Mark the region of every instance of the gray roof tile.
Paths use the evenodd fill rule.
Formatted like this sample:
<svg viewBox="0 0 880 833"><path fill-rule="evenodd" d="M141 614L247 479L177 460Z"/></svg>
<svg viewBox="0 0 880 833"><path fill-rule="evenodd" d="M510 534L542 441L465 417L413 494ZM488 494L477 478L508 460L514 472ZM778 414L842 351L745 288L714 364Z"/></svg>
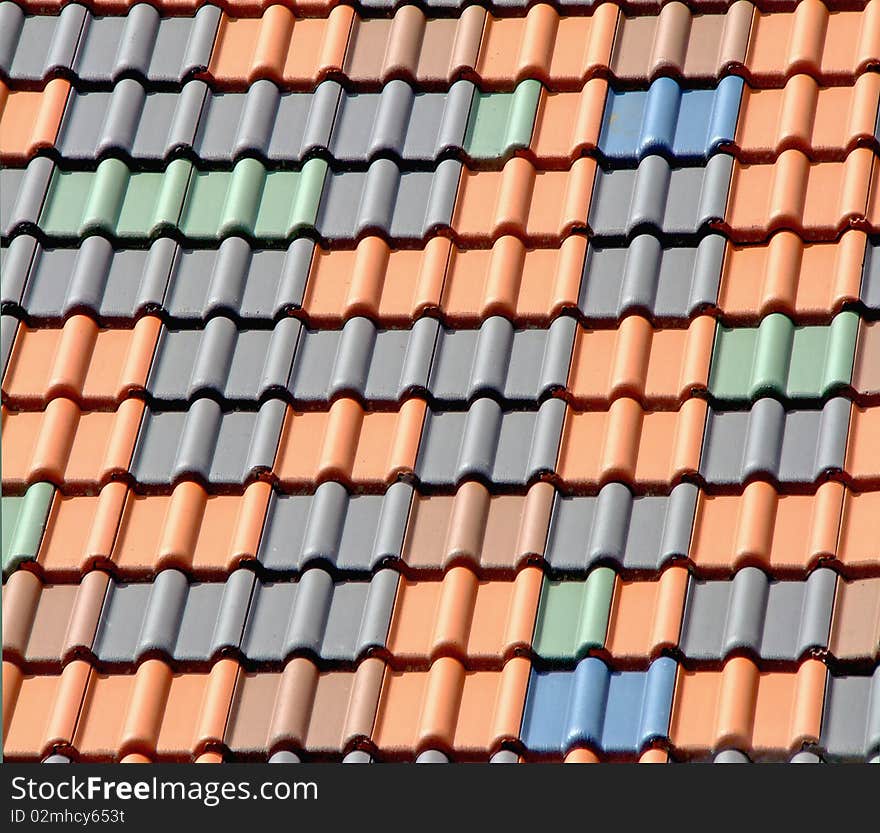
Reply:
<svg viewBox="0 0 880 833"><path fill-rule="evenodd" d="M438 341L431 370L429 389L433 398L445 401L469 400L477 395L491 393L506 401L534 401L551 391L566 387L576 327L575 319L567 316L558 317L548 330L534 329L516 330L506 318L494 316L487 319L478 330L453 330L444 328Z"/></svg>
<svg viewBox="0 0 880 833"><path fill-rule="evenodd" d="M208 5L201 6L194 16L161 17L158 9L147 3L136 4L124 15L97 16L74 4L65 7L59 16L22 15L13 3L1 3L0 8L0 31L5 32L0 44L0 70L14 80L40 81L55 72L66 71L87 82L107 84L126 74L133 74L154 82L179 83L192 73L206 69L210 60L221 13L219 7Z"/></svg>
<svg viewBox="0 0 880 833"><path fill-rule="evenodd" d="M257 412L222 412L219 404L211 399L198 399L185 411L159 412L147 407L140 429L131 463L131 473L138 483L146 486L167 485L182 477L197 477L214 486L239 485L258 472L272 469L286 408L283 402L276 400L265 402Z"/></svg>
<svg viewBox="0 0 880 833"><path fill-rule="evenodd" d="M121 154L140 159L162 160L177 149L192 147L202 103L208 89L202 81L191 81L179 92L149 92L136 80L124 77L109 91L83 92L71 89L55 143L57 150L67 160L93 160L108 153Z"/></svg>
<svg viewBox="0 0 880 833"><path fill-rule="evenodd" d="M409 391L426 389L439 326L434 319L422 318L410 330L380 330L366 318L349 319L342 330L307 330L302 335L290 375L288 387L295 401L316 402L328 401L340 393L356 393L365 401L396 402Z"/></svg>
<svg viewBox="0 0 880 833"><path fill-rule="evenodd" d="M869 676L841 676L829 674L826 688L820 744L830 759L864 761L880 754L880 666Z"/></svg>
<svg viewBox="0 0 880 833"><path fill-rule="evenodd" d="M864 305L869 309L880 311L880 241L874 239L867 242L864 261L860 297Z"/></svg>
<svg viewBox="0 0 880 833"><path fill-rule="evenodd" d="M366 172L333 172L327 176L315 225L319 235L330 240L355 239L367 232L377 232L394 239L420 241L429 234L450 224L457 193L462 163L449 159L440 162L435 171L402 171L392 160L380 159L370 165Z"/></svg>
<svg viewBox="0 0 880 833"><path fill-rule="evenodd" d="M824 568L813 571L805 581L774 581L756 567L746 567L736 573L732 580L718 581L690 580L681 633L680 646L686 658L718 661L734 651L747 649L763 660L797 660L809 650L827 648L837 574Z"/></svg>
<svg viewBox="0 0 880 833"><path fill-rule="evenodd" d="M239 330L232 320L222 317L213 317L200 329L171 329L163 325L147 385L147 391L158 400L190 400L200 393L206 392L226 400L254 401L273 391L285 390L288 382L301 329L301 323L293 318L284 318L270 330Z"/></svg>
<svg viewBox="0 0 880 833"><path fill-rule="evenodd" d="M693 234L711 222L722 220L725 214L733 157L725 154L716 154L703 167L673 168L665 158L655 155L644 158L636 169L597 170L589 217L589 227L596 236L623 236L645 227L667 234Z"/></svg>
<svg viewBox="0 0 880 833"><path fill-rule="evenodd" d="M637 311L654 318L685 319L701 309L716 305L726 242L720 234L708 234L697 245L681 246L664 246L657 238L647 234L635 236L628 246L604 247L591 242L585 259L579 304L580 311L589 319L617 319L627 312Z"/></svg>
<svg viewBox="0 0 880 833"><path fill-rule="evenodd" d="M0 235L11 236L14 232L36 227L48 189L53 170L53 162L47 157L40 157L31 161L26 168L14 168L0 167Z"/></svg>
<svg viewBox="0 0 880 833"><path fill-rule="evenodd" d="M343 570L369 571L385 560L399 560L413 493L412 487L401 482L392 484L383 495L350 495L342 485L336 482L322 483L312 495L282 495L274 492L269 505L258 552L258 559L268 571L299 571L312 562L322 562Z"/></svg>
<svg viewBox="0 0 880 833"><path fill-rule="evenodd" d="M226 238L218 249L186 250L169 238L156 239L147 250L115 249L104 237L92 236L82 241L77 249L47 248L30 236L20 235L3 250L4 272L2 303L21 307L29 316L41 319L60 319L74 310L86 310L107 321L129 320L148 310L162 310L173 320L200 321L219 311L247 320L268 321L301 304L310 267L314 243L303 238L292 241L287 250L252 250L245 240L235 237Z"/></svg>
<svg viewBox="0 0 880 833"><path fill-rule="evenodd" d="M252 663L281 662L295 652L310 652L321 659L352 662L372 649L384 649L398 582L398 573L383 568L368 581L336 582L322 569L308 569L298 580L281 582L259 581L250 570L237 569L223 582L188 582L183 574L174 569L161 571L153 582L134 584L110 582L94 642L94 653L101 662L132 664L148 654L159 653L180 662L206 662L221 651L239 651Z"/></svg>
<svg viewBox="0 0 880 833"><path fill-rule="evenodd" d="M557 494L554 501L545 553L545 558L552 569L562 571L586 571L599 562L611 561L627 569L657 570L668 561L688 557L698 489L693 484L678 484L668 496L634 496L622 483L609 483L602 488L597 496L569 497Z"/></svg>
<svg viewBox="0 0 880 833"><path fill-rule="evenodd" d="M246 153L256 154L270 160L300 161L310 152L328 147L342 89L332 80L321 84L314 93L283 93L269 80L259 80L249 87L246 94L208 92L204 98L193 148L199 158L210 161L228 161Z"/></svg>
<svg viewBox="0 0 880 833"><path fill-rule="evenodd" d="M0 318L0 381L4 376L15 339L18 327L18 319L11 315L3 314Z"/></svg>
<svg viewBox="0 0 880 833"><path fill-rule="evenodd" d="M725 412L709 407L704 436L700 472L709 484L737 484L757 475L773 478L778 482L812 483L825 473L840 471L844 463L850 415L850 402L839 396L831 399L820 409L787 410L778 400L768 398L758 399L749 411Z"/></svg>
<svg viewBox="0 0 880 833"><path fill-rule="evenodd" d="M206 662L220 651L239 649L255 579L250 570L236 570L223 582L189 583L185 575L178 570L168 569L160 572L153 582L132 584L118 583L110 579L93 646L94 653L100 661L110 663L132 663L149 653L159 653L182 662Z"/></svg>
<svg viewBox="0 0 880 833"><path fill-rule="evenodd" d="M429 410L425 418L415 472L422 482L431 486L452 486L466 478L476 476L498 485L522 485L540 474L554 471L565 413L565 403L558 399L547 399L537 411L503 411L500 405L492 399L482 398L473 403L467 411L443 411Z"/></svg>
<svg viewBox="0 0 880 833"><path fill-rule="evenodd" d="M398 573L389 569L381 569L368 581L335 581L323 569L309 569L295 582L257 582L242 643L242 652L250 660L256 662L282 661L294 652L308 651L325 660L353 661L374 649L384 648L397 589Z"/></svg>
<svg viewBox="0 0 880 833"><path fill-rule="evenodd" d="M88 14L83 6L74 4L66 5L58 16L26 15L23 9L14 2L0 2L0 74L9 78L26 81L40 81L53 73L70 67L73 63L85 18Z"/></svg>
<svg viewBox="0 0 880 833"><path fill-rule="evenodd" d="M336 159L345 162L361 162L383 153L407 160L432 161L445 151L462 147L474 92L473 84L466 81L455 82L447 93L417 93L404 81L392 80L382 88L381 93L343 94L340 100L329 153Z"/></svg>

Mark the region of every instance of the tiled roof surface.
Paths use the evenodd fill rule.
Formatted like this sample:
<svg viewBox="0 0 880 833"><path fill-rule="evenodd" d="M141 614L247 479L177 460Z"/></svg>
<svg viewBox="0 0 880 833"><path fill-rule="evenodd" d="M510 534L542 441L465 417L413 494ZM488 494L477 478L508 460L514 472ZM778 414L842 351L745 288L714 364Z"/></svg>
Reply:
<svg viewBox="0 0 880 833"><path fill-rule="evenodd" d="M880 0L746 2L362 0L158 0L3 0L0 4L0 190L4 756L19 761L564 761L880 761L880 115Z"/></svg>

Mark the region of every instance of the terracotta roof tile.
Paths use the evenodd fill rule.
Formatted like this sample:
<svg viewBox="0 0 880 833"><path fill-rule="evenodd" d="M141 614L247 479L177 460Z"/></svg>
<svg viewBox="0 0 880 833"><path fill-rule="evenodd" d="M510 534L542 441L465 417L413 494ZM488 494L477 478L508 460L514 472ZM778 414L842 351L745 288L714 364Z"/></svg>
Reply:
<svg viewBox="0 0 880 833"><path fill-rule="evenodd" d="M856 145L874 144L880 96L880 73L868 73L858 76L852 86L821 87L812 76L802 74L792 76L781 89L755 89L744 87L736 136L737 156L744 161L770 161L784 151L791 148L800 150L812 160L843 160Z"/></svg>
<svg viewBox="0 0 880 833"><path fill-rule="evenodd" d="M541 570L536 567L524 567L513 581L481 580L466 566L452 566L440 581L403 579L400 584L388 638L388 650L396 661L403 663L425 663L440 655L455 656L469 667L495 664L502 659L529 650L541 583Z"/></svg>
<svg viewBox="0 0 880 833"><path fill-rule="evenodd" d="M15 407L45 407L51 399L67 397L90 409L116 405L133 393L142 391L146 383L160 327L160 319L150 316L140 319L133 330L100 329L91 318L84 315L74 315L66 321L62 329L29 328L24 324L19 330L3 383L4 401Z"/></svg>
<svg viewBox="0 0 880 833"><path fill-rule="evenodd" d="M876 661L880 653L880 578L849 581L838 580L829 645L830 652L839 659L850 659Z"/></svg>
<svg viewBox="0 0 880 833"><path fill-rule="evenodd" d="M698 399L687 399L677 412L647 412L633 399L621 398L614 401L608 410L589 412L568 411L560 447L557 469L560 479L571 487L594 488L612 480L620 480L637 485L641 488L667 488L685 475L693 475L698 468L706 410L705 402Z"/></svg>
<svg viewBox="0 0 880 833"><path fill-rule="evenodd" d="M41 150L54 146L70 87L68 81L58 78L50 81L42 91L28 91L12 90L0 81L0 157L4 164L20 164Z"/></svg>
<svg viewBox="0 0 880 833"><path fill-rule="evenodd" d="M794 73L807 73L821 80L839 83L851 83L854 78L880 60L880 5L874 0L868 3L863 11L831 11L819 0L803 0L793 12L755 13L745 63L750 76L766 85L778 85Z"/></svg>
<svg viewBox="0 0 880 833"><path fill-rule="evenodd" d="M521 657L510 659L500 671L467 671L459 661L450 656L434 660L429 671L386 672L372 737L374 743L381 753L391 758L411 758L424 749L431 748L465 757L485 760L506 741L517 738L529 677L529 661Z"/></svg>
<svg viewBox="0 0 880 833"><path fill-rule="evenodd" d="M704 754L720 748L731 747L759 756L786 757L805 743L818 742L826 679L826 667L818 659L807 659L793 672L762 671L747 657L735 657L727 661L722 671L679 671L669 733L671 743L676 751L684 755Z"/></svg>

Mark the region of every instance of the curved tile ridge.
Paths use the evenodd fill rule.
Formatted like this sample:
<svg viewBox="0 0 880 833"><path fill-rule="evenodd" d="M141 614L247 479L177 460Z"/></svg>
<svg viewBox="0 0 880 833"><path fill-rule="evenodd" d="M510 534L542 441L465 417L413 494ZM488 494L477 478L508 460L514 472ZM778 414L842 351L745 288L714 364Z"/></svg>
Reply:
<svg viewBox="0 0 880 833"><path fill-rule="evenodd" d="M646 672L612 671L601 659L589 657L580 661L574 671L532 671L523 717L522 739L527 751L538 754L561 756L578 746L585 746L602 753L619 754L637 754L653 741L665 739L668 733L677 669L675 661L667 656L655 660Z"/></svg>

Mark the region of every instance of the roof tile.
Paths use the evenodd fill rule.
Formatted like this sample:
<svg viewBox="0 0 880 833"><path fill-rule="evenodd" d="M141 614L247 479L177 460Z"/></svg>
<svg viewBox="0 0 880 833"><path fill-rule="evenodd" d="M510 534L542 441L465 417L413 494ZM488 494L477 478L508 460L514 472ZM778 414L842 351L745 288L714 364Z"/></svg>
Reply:
<svg viewBox="0 0 880 833"><path fill-rule="evenodd" d="M829 652L840 660L863 660L876 662L880 654L880 577L853 581L838 580L829 643Z"/></svg>
<svg viewBox="0 0 880 833"><path fill-rule="evenodd" d="M640 160L650 154L659 154L671 159L691 159L701 161L733 142L743 87L742 79L735 76L725 76L714 89L682 89L677 82L669 78L657 78L647 91L610 91L604 115L598 149L605 157L614 162L627 162Z"/></svg>
<svg viewBox="0 0 880 833"><path fill-rule="evenodd" d="M803 241L794 231L781 231L773 235L765 245L728 246L718 296L718 306L728 317L758 319L772 312L780 312L793 317L826 318L844 305L858 300L867 243L864 232L847 229L837 243L811 243ZM868 251L873 250L873 245L868 245Z"/></svg>
<svg viewBox="0 0 880 833"><path fill-rule="evenodd" d="M516 653L527 651L530 647L541 584L541 570L531 565L519 571L513 581L481 580L467 566L452 566L443 576L442 581L401 579L388 638L388 651L398 663L426 663L440 655L454 656L469 666L494 665Z"/></svg>
<svg viewBox="0 0 880 833"><path fill-rule="evenodd" d="M674 406L697 391L704 390L708 380L715 321L708 316L697 316L687 329L654 329L648 320L638 315L630 315L623 319L616 330L585 330L578 327L566 393L578 408L593 403L606 403L611 399L626 396L654 405Z"/></svg>
<svg viewBox="0 0 880 833"><path fill-rule="evenodd" d="M765 662L776 660L798 661L809 652L827 648L837 578L833 571L823 568L812 571L805 581L772 581L756 567L745 567L737 572L731 580L691 580L682 625L681 650L691 660L720 660L735 652L744 651Z"/></svg>
<svg viewBox="0 0 880 833"><path fill-rule="evenodd" d="M369 737L372 728L384 672L383 662L376 658L368 658L359 664L356 671L322 671L308 658L298 657L289 661L282 672L239 673L223 738L225 744L235 755L264 758L282 748L319 754L338 753Z"/></svg>
<svg viewBox="0 0 880 833"><path fill-rule="evenodd" d="M507 485L520 485L554 469L565 412L565 404L557 399L545 400L536 412L504 411L493 399L479 399L465 412L429 410L426 416L415 471L421 481L428 486L452 486L467 478L478 477L494 484Z"/></svg>
<svg viewBox="0 0 880 833"><path fill-rule="evenodd" d="M54 488L49 482L31 484L22 496L4 494L0 500L2 511L2 566L4 575L15 570L21 562L35 559L45 530L54 494Z"/></svg>
<svg viewBox="0 0 880 833"><path fill-rule="evenodd" d="M847 435L851 406L848 400L838 397L828 400L821 409L788 409L779 401L768 398L758 399L748 411L726 412L712 408L708 411L700 472L707 482L717 484L737 484L757 475L771 478L780 483L812 483L824 475L844 470L857 479L859 475L844 459L847 452Z"/></svg>
<svg viewBox="0 0 880 833"><path fill-rule="evenodd" d="M417 570L443 571L455 563L464 563L481 574L487 571L502 571L509 575L524 561L543 555L554 494L553 487L547 483L537 483L531 486L525 496L491 494L484 484L468 480L461 485L453 496L438 495L432 496L414 495L403 547L402 557L409 568Z"/></svg>
<svg viewBox="0 0 880 833"><path fill-rule="evenodd" d="M529 661L521 656L508 660L501 671L467 671L459 661L451 657L441 657L433 662L429 671L386 672L372 737L374 743L381 753L392 758L411 758L421 751L429 749L485 760L505 742L517 738L529 675Z"/></svg>
<svg viewBox="0 0 880 833"><path fill-rule="evenodd" d="M805 743L815 743L819 737L827 669L819 659L811 658L801 663L795 672L761 671L750 658L734 657L728 660L721 671L679 671L669 733L671 743L678 752L686 756L704 754L720 748L731 747L759 756L785 757ZM707 721L701 718L705 715L715 716Z"/></svg>
<svg viewBox="0 0 880 833"><path fill-rule="evenodd" d="M789 318L777 313L766 316L757 328L731 328L719 326L715 342L709 386L710 394L720 400L748 401L767 394L790 400L823 398L832 392L849 388L860 318L852 310L839 313L828 326L795 326Z"/></svg>
<svg viewBox="0 0 880 833"><path fill-rule="evenodd" d="M349 494L343 486L335 482L321 483L312 495L284 495L274 492L269 501L258 549L256 553L263 567L273 573L301 570L313 564L320 564L328 568L369 572L379 565L399 559L413 496L413 487L403 483L393 483L383 495Z"/></svg>
<svg viewBox="0 0 880 833"><path fill-rule="evenodd" d="M597 148L601 131L608 87L608 82L602 78L589 78L580 90L569 92L551 92L543 89L539 98L529 150L531 156L549 166L566 167L576 158Z"/></svg>
<svg viewBox="0 0 880 833"><path fill-rule="evenodd" d="M829 674L820 742L823 751L833 760L865 761L880 752L880 712L877 707L880 702L880 668L876 668L872 675L845 675Z"/></svg>
<svg viewBox="0 0 880 833"><path fill-rule="evenodd" d="M43 412L3 412L3 488L16 488L42 480L70 488L96 488L111 478L120 476L127 470L144 407L138 399L126 399L115 412L83 412L71 399L60 398L51 400Z"/></svg>
<svg viewBox="0 0 880 833"><path fill-rule="evenodd" d="M589 226L594 235L601 237L627 236L634 232L650 229L668 235L696 234L704 228L724 218L734 158L722 153L710 158L704 167L673 167L661 156L651 155L644 158L635 169L600 170L596 174L589 214Z"/></svg>
<svg viewBox="0 0 880 833"><path fill-rule="evenodd" d="M669 496L649 495L635 497L624 484L612 482L602 487L597 496L570 497L557 495L553 507L546 547L546 561L552 569L565 572L584 572L599 563L609 562L621 569L657 571L668 562L687 557L698 491L694 484L684 483L673 488Z"/></svg>
<svg viewBox="0 0 880 833"><path fill-rule="evenodd" d="M843 160L856 145L874 144L880 96L880 74L867 73L858 76L851 86L822 87L809 75L801 74L792 76L781 89L753 89L748 86L744 87L736 136L737 156L744 161L770 161L785 150L793 148L802 151L812 160Z"/></svg>
<svg viewBox="0 0 880 833"><path fill-rule="evenodd" d="M356 401L348 398L342 398L335 401L328 411L302 413L289 410L285 419L273 472L285 487L304 486L331 479L357 485L378 487L414 470L426 405L423 400L411 399L404 402L397 412L366 412Z"/></svg>
<svg viewBox="0 0 880 833"><path fill-rule="evenodd" d="M93 408L120 403L133 392L144 389L160 327L159 319L151 316L140 319L132 330L100 329L90 317L78 314L68 318L62 329L31 328L24 324L20 327L3 383L4 401L16 407L44 407L53 398L66 397Z"/></svg>
<svg viewBox="0 0 880 833"><path fill-rule="evenodd" d="M621 17L610 63L611 71L621 80L643 83L661 74L713 81L732 66L741 64L746 55L753 12L752 3L734 2L724 14L693 14L683 2L671 2L664 5L657 16Z"/></svg>
<svg viewBox="0 0 880 833"><path fill-rule="evenodd" d="M698 469L706 411L706 402L693 398L686 400L678 410L670 412L646 411L633 399L621 398L613 401L607 410L578 412L570 410L567 415L560 445L557 471L560 478L569 488L593 488L613 480L620 480L644 488L668 487L685 475L694 475Z"/></svg>
<svg viewBox="0 0 880 833"><path fill-rule="evenodd" d="M69 82L57 78L50 81L41 92L11 89L0 80L0 157L4 164L21 164L40 151L54 146L70 88Z"/></svg>
<svg viewBox="0 0 880 833"><path fill-rule="evenodd" d="M652 741L665 738L668 732L676 670L676 662L668 657L657 658L645 672L611 670L597 657L589 657L580 661L574 671L532 672L523 716L522 737L526 748L532 753L561 756L577 746L587 746L600 752L615 754L637 754Z"/></svg>
<svg viewBox="0 0 880 833"><path fill-rule="evenodd" d="M831 11L819 0L806 0L797 4L794 12L755 12L745 63L750 76L766 85L779 85L793 73L807 73L824 81L847 83L880 60L880 3L870 0L863 11Z"/></svg>

